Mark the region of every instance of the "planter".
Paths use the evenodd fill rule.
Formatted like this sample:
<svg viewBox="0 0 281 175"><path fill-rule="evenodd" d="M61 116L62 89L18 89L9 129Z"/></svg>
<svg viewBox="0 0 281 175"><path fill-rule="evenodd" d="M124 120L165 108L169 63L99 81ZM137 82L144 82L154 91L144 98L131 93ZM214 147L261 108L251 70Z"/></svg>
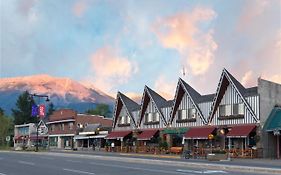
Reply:
<svg viewBox="0 0 281 175"><path fill-rule="evenodd" d="M227 160L228 157L227 154L224 154L217 153L213 154L208 154L207 156L207 160L212 161L213 161Z"/></svg>

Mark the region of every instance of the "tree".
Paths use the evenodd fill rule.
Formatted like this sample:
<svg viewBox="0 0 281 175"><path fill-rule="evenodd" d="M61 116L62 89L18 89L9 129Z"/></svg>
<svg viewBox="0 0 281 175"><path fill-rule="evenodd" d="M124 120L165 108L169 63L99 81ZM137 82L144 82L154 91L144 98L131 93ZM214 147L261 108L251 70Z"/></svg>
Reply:
<svg viewBox="0 0 281 175"><path fill-rule="evenodd" d="M54 104L51 102L48 107L48 109L47 116L48 116L52 115L55 110Z"/></svg>
<svg viewBox="0 0 281 175"><path fill-rule="evenodd" d="M31 99L28 91L24 91L18 98L16 104L17 109L12 109L12 113L14 117L14 121L15 125L17 125L27 123L36 123L38 122L38 118L36 117L32 117L31 115L32 105L35 104L35 103L32 97Z"/></svg>
<svg viewBox="0 0 281 175"><path fill-rule="evenodd" d="M98 104L95 109L91 109L86 111L86 113L94 115L99 115L107 117L105 118L110 118L112 117L112 113L108 105L104 104Z"/></svg>
<svg viewBox="0 0 281 175"><path fill-rule="evenodd" d="M0 146L4 146L5 145L6 147L6 143L5 139L7 135L8 136L12 135L13 131L13 124L12 119L6 116L5 117L4 111L1 107L0 110Z"/></svg>

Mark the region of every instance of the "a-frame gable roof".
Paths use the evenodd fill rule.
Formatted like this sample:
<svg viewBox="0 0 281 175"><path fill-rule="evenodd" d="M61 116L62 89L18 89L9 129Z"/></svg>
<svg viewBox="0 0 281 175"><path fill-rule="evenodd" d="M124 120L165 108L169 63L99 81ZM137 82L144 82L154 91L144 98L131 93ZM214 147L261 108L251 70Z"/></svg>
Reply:
<svg viewBox="0 0 281 175"><path fill-rule="evenodd" d="M129 116L133 122L133 123L136 128L137 124L133 116L132 112L140 109L140 105L139 105L135 102L122 93L120 92L118 92L117 97L117 102L115 112L114 126L116 125L118 117L120 113L123 106L125 107L126 111L129 115ZM120 104L121 102L122 104L122 105Z"/></svg>
<svg viewBox="0 0 281 175"><path fill-rule="evenodd" d="M154 102L156 109L159 113L161 118L165 125L167 125L167 122L165 118L161 109L161 108L169 106L172 103L165 99L157 93L147 86L145 86L143 95L142 100L140 113L139 122L139 126L140 126L146 109L148 105L147 97L148 98Z"/></svg>
<svg viewBox="0 0 281 175"><path fill-rule="evenodd" d="M176 92L175 97L174 103L172 109L171 117L170 118L169 123L172 123L175 116L177 110L183 97L184 93L188 93L187 94L190 98L194 106L198 112L201 119L206 125L207 121L203 115L201 110L198 105L199 102L202 102L202 100L205 100L205 97L200 95L200 93L198 92L183 80L184 79L179 78Z"/></svg>
<svg viewBox="0 0 281 175"><path fill-rule="evenodd" d="M245 96L251 88L247 89L235 78L225 69L223 69L219 83L217 89L213 102L211 109L211 110L208 121L209 121L209 124L213 118L218 107L223 97L226 90L229 85L232 85L236 91L246 107L252 115L255 121L258 121L256 115L245 98Z"/></svg>

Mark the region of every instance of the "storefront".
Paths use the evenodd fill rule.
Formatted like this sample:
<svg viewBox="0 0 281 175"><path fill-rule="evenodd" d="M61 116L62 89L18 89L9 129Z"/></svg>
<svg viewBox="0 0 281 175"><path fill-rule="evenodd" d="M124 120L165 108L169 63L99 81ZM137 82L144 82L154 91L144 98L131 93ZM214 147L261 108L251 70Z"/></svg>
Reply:
<svg viewBox="0 0 281 175"><path fill-rule="evenodd" d="M277 107L274 107L269 116L264 126L264 129L267 133L268 151L269 153L270 151L270 157L280 159L281 157L281 107L275 106Z"/></svg>

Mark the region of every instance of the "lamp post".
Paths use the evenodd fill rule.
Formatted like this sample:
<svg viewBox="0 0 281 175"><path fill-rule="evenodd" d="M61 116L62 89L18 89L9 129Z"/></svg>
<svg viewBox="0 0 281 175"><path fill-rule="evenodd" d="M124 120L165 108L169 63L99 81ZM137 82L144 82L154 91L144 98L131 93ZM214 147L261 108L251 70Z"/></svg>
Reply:
<svg viewBox="0 0 281 175"><path fill-rule="evenodd" d="M42 98L46 98L46 102L49 102L50 101L48 95L43 95L37 94L33 93L35 94L29 94L29 96L32 100L34 97L38 97L39 99ZM38 122L36 128L36 148L35 152L38 152L38 146L39 144L38 137L39 133L38 135L39 124L42 122ZM35 109L36 112L34 114L34 110L32 106L32 115L35 114L36 114L37 118L39 116L38 112L38 108ZM43 111L44 113L45 116L45 111ZM41 110L40 108L39 110Z"/></svg>

